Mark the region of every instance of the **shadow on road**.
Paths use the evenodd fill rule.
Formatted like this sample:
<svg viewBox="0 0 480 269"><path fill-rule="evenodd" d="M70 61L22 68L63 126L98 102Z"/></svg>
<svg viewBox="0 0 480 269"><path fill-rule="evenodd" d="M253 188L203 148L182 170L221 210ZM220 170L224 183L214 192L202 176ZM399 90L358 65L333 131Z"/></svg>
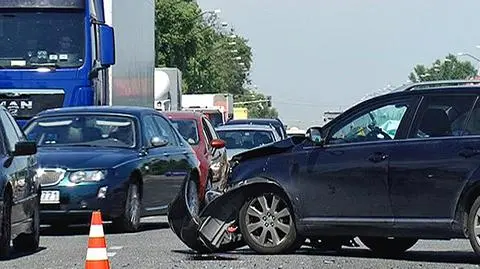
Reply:
<svg viewBox="0 0 480 269"><path fill-rule="evenodd" d="M354 249L346 248L339 252L320 251L309 247L305 247L290 255L302 256L300 255L313 256L320 256L327 257L327 259L334 260L335 257L348 258L364 258L393 260L404 261L410 261L432 263L470 264L480 264L480 259L473 252L463 251L416 251L412 250L407 252L400 256L394 258L378 256L375 255L367 249ZM248 248L243 248L238 250L222 253L206 254L202 255L190 250L171 250L173 252L185 254L187 260L237 260L241 259L241 256L250 255L261 255Z"/></svg>
<svg viewBox="0 0 480 269"><path fill-rule="evenodd" d="M1 260L4 261L6 261L13 260L28 256L38 253L46 249L45 247L39 247L38 249L34 251L22 252L18 252L12 249L11 252L10 256L5 260Z"/></svg>
<svg viewBox="0 0 480 269"><path fill-rule="evenodd" d="M41 234L43 236L60 236L83 235L88 235L89 231L89 225L85 224L86 225L74 225L62 227L61 228L57 227L42 227ZM147 222L141 224L141 227L139 233L147 231L170 228L169 227L168 223L160 222ZM104 223L104 230L105 234L123 234L124 232L116 230L110 223Z"/></svg>

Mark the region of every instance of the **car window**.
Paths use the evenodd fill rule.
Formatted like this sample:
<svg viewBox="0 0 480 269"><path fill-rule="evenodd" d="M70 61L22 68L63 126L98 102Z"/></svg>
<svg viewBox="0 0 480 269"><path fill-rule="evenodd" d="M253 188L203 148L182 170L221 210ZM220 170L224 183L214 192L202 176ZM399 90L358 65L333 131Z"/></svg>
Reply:
<svg viewBox="0 0 480 269"><path fill-rule="evenodd" d="M212 131L209 127L208 122L209 121L204 118L202 118L203 127L208 141L207 142L209 146L210 144L210 143L214 138L214 134L215 132L212 133Z"/></svg>
<svg viewBox="0 0 480 269"><path fill-rule="evenodd" d="M56 146L83 145L102 147L108 147L133 148L136 144L136 139L135 122L131 117L96 114L92 115L78 113L74 115L64 115L40 117L34 120L26 127L24 132L30 141L35 141L39 147Z"/></svg>
<svg viewBox="0 0 480 269"><path fill-rule="evenodd" d="M174 127L169 124L168 121L160 116L153 116L153 117L158 127L162 137L166 138L169 142L169 146L174 146L178 145L174 130L173 129Z"/></svg>
<svg viewBox="0 0 480 269"><path fill-rule="evenodd" d="M5 132L6 138L6 145L8 150L12 152L15 150L15 146L18 141L20 140L17 134L13 125L8 117L7 113L3 110L0 110L0 116L3 127Z"/></svg>
<svg viewBox="0 0 480 269"><path fill-rule="evenodd" d="M161 137L161 134L153 118L153 116L149 115L143 117L142 125L143 124L145 142L148 146L152 146L151 143L151 139L154 137Z"/></svg>
<svg viewBox="0 0 480 269"><path fill-rule="evenodd" d="M226 149L249 149L271 143L275 141L274 135L272 131L254 130L217 130L219 137L226 142Z"/></svg>
<svg viewBox="0 0 480 269"><path fill-rule="evenodd" d="M464 129L463 135L466 136L476 135L480 135L480 100L476 105L472 112L470 117Z"/></svg>
<svg viewBox="0 0 480 269"><path fill-rule="evenodd" d="M200 140L197 127L197 121L194 119L170 119L170 122L171 120L173 126L177 129L184 139L191 145L195 145L199 144L199 140Z"/></svg>
<svg viewBox="0 0 480 269"><path fill-rule="evenodd" d="M11 123L14 128L17 135L20 141L24 141L26 140L25 136L23 132L10 113L7 113L7 117L9 118Z"/></svg>
<svg viewBox="0 0 480 269"><path fill-rule="evenodd" d="M344 123L339 123L338 127L332 129L332 134L328 142L332 144L364 142L387 140L395 139L402 119L403 119L411 102L404 100L378 106L372 109L369 109Z"/></svg>
<svg viewBox="0 0 480 269"><path fill-rule="evenodd" d="M461 136L465 126L466 119L474 103L476 96L462 95L444 95L440 96L428 96L424 99L414 122L414 126L408 138L425 138L434 137L457 136Z"/></svg>

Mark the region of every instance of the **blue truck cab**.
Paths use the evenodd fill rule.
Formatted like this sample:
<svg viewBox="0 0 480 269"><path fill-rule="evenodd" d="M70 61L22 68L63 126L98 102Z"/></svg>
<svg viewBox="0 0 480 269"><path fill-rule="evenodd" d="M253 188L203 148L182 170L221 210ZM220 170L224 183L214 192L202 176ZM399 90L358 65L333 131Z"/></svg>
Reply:
<svg viewBox="0 0 480 269"><path fill-rule="evenodd" d="M112 27L105 24L104 0L1 0L0 5L0 41L0 99L0 104L6 107L17 121L21 125L38 113L46 109L59 107L100 105L107 104L108 98L107 74L109 67L115 63L115 50L114 31Z"/></svg>
<svg viewBox="0 0 480 269"><path fill-rule="evenodd" d="M0 68L0 105L4 105L21 125L43 110L52 108L76 106L117 105L131 105L151 107L154 105L154 86L155 52L154 31L155 25L154 14L155 10L150 1L114 0L0 0L0 7Z"/></svg>

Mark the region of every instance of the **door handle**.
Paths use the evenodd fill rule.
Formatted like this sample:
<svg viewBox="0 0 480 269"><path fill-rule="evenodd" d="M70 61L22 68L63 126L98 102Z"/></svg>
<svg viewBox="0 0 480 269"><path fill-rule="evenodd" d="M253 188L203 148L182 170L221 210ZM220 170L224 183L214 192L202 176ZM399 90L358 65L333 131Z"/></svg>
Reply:
<svg viewBox="0 0 480 269"><path fill-rule="evenodd" d="M163 156L168 157L170 156L170 153L163 153Z"/></svg>
<svg viewBox="0 0 480 269"><path fill-rule="evenodd" d="M371 154L368 158L369 161L376 163L383 161L388 158L388 155L384 153L378 152Z"/></svg>
<svg viewBox="0 0 480 269"><path fill-rule="evenodd" d="M472 157L480 154L480 149L465 148L459 152L459 155L466 158Z"/></svg>

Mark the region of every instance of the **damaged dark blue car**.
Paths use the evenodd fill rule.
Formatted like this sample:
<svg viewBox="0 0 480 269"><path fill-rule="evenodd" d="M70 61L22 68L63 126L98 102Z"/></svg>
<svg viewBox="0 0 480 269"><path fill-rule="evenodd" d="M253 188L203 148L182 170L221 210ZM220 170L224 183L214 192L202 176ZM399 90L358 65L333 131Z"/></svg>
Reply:
<svg viewBox="0 0 480 269"><path fill-rule="evenodd" d="M480 255L480 150L480 81L445 81L415 84L363 102L351 108L322 127L311 127L305 137L293 137L241 153L232 158L228 186L196 214L189 204L188 188L185 184L171 206L168 215L171 228L187 246L199 252L223 252L247 245L258 253L271 254L292 252L308 241L314 246L338 250L344 245L355 245L353 238L357 237L372 251L382 255L400 255L412 247L421 239L469 239L475 252Z"/></svg>

